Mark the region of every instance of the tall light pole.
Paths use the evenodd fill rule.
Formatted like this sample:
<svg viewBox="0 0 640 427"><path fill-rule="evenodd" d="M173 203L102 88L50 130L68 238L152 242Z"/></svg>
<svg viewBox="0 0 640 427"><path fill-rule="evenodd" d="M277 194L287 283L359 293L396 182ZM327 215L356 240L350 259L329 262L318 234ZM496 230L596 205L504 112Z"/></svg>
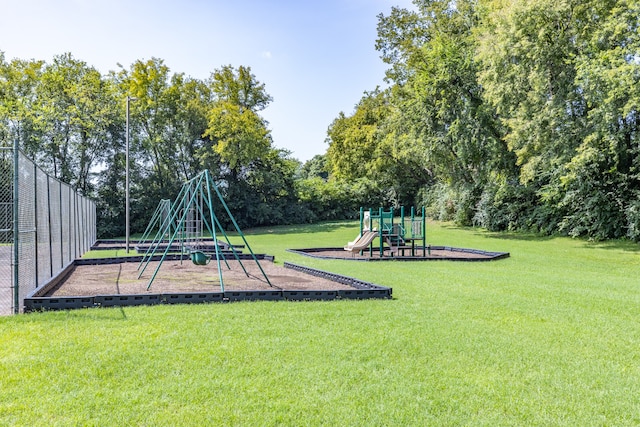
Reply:
<svg viewBox="0 0 640 427"><path fill-rule="evenodd" d="M128 96L126 97L126 121L125 166L125 217L126 251L127 255L130 250L130 186L129 167L130 169L129 160L129 153L130 149L129 138L130 101L135 101L138 99Z"/></svg>

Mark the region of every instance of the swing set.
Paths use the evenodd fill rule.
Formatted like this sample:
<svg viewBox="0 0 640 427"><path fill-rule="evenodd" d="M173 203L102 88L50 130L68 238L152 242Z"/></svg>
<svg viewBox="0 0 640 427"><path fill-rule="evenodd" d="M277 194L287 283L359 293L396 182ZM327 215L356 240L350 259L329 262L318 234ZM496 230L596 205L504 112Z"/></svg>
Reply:
<svg viewBox="0 0 640 427"><path fill-rule="evenodd" d="M224 285L221 262L224 262L226 268L230 269L227 257L232 256L239 264L248 278L249 274L243 263L239 253L231 243L229 237L222 226L214 208L215 196L233 225L235 231L241 238L267 283L272 285L223 198L209 171L205 170L192 179L184 183L179 194L172 205L169 200L163 199L158 206L141 240L146 242L153 230L158 229L146 250L138 267L139 280L152 260L156 260L158 254L162 254L158 263L147 285L147 290L149 290L167 256L178 249L182 263L182 255L187 255L195 265L207 266L212 259L216 261L221 292L224 292ZM213 252L205 252L205 231L213 238ZM224 242L218 242L218 236L224 237Z"/></svg>

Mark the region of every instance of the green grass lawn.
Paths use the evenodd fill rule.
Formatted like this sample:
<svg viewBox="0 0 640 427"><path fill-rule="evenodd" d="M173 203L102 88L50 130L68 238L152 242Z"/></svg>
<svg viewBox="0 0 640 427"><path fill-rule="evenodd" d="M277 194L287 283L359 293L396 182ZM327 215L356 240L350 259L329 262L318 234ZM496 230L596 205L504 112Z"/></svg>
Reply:
<svg viewBox="0 0 640 427"><path fill-rule="evenodd" d="M510 252L511 258L490 262L358 262L314 259L286 252L286 248L342 246L357 235L356 222L250 230L246 235L255 252L274 254L277 262L289 261L355 277L393 288L394 300L311 302L254 302L184 306L155 306L42 313L0 318L0 425L51 426L308 425L347 426L611 426L640 425L640 247L628 242L592 243L564 238L550 238L462 229L444 224L428 224L430 244Z"/></svg>

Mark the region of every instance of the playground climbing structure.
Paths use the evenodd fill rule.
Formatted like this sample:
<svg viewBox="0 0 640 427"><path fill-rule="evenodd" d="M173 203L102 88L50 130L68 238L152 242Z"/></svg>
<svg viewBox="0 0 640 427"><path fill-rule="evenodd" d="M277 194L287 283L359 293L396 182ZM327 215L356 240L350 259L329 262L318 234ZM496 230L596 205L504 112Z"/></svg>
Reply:
<svg viewBox="0 0 640 427"><path fill-rule="evenodd" d="M371 257L373 255L375 239L370 238L371 233L375 231L378 244L379 256L383 257L387 251L391 256L405 255L408 251L413 258L419 254L426 257L430 249L426 242L426 222L424 206L418 216L413 206L410 211L410 216L405 216L405 207L400 207L398 219L394 209L385 210L381 207L377 211L360 208L360 234L354 245L346 245L345 250L352 251L356 250L361 251L368 249ZM370 237L363 239L364 235Z"/></svg>

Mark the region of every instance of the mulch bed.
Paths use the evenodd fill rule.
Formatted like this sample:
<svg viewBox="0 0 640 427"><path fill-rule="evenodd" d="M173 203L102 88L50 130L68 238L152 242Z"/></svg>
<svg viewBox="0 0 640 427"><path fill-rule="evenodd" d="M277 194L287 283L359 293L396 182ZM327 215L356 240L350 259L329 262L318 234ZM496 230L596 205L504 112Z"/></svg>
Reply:
<svg viewBox="0 0 640 427"><path fill-rule="evenodd" d="M97 265L76 265L68 276L49 292L46 296L71 296L124 295L154 293L221 292L217 263L213 261L205 266L196 266L190 260L179 261L164 260L148 291L147 287L150 279L157 267L157 262L150 262L139 280L138 262L127 262ZM260 261L260 265L266 274L272 286L267 282L255 261L247 260L241 262L248 274L244 272L239 261L228 261L229 268L221 261L223 283L225 291L251 290L349 290L353 287L291 269L282 267L266 260Z"/></svg>
<svg viewBox="0 0 640 427"><path fill-rule="evenodd" d="M221 292L217 262L212 261L206 266L195 265L189 260L164 260L149 288L149 282L159 263L155 261L148 264L139 279L138 276L145 265L138 262L120 262L91 265L75 265L66 276L45 295L49 297L116 295L213 292ZM273 290L301 291L312 290L322 291L341 290L353 290L352 286L294 269L281 266L265 259L260 261L260 266L253 259L241 261L229 260L228 265L221 261L222 277L225 291L250 291ZM424 254L420 248L415 250L412 257L411 249L392 254L386 250L381 258L378 250L351 253L340 248L326 248L292 249L291 252L318 258L369 261L426 261L439 260L462 261L488 261L508 257L509 253L487 251L437 246L432 246ZM260 267L269 279L269 283L265 278Z"/></svg>
<svg viewBox="0 0 640 427"><path fill-rule="evenodd" d="M421 248L416 248L412 254L411 249L406 249L397 253L391 253L388 249L383 252L383 256L381 258L379 249L375 249L371 252L367 250L361 252L351 252L347 251L342 248L323 248L293 249L288 251L316 258L368 261L390 261L394 260L403 261L432 261L436 260L459 261L490 261L509 257L509 253L501 252L492 252L474 249L469 249L440 246L432 246L424 252Z"/></svg>

